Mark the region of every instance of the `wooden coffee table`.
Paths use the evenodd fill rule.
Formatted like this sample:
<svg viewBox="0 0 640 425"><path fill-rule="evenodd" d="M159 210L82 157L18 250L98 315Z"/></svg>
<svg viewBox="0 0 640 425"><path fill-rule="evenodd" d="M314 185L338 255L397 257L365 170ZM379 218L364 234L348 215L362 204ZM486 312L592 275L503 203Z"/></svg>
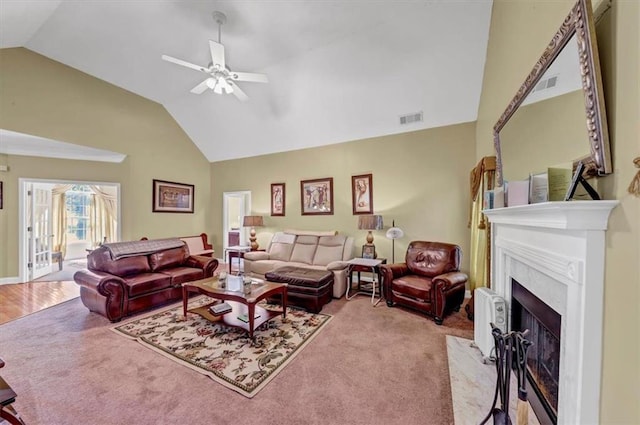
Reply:
<svg viewBox="0 0 640 425"><path fill-rule="evenodd" d="M182 285L183 297L183 313L186 318L188 312L196 313L211 321L220 321L226 325L243 329L249 332L249 337L253 338L254 330L262 324L281 314L286 319L287 293L287 284L268 282L250 285L250 289L248 293L228 290L220 285L217 276L192 282L187 282ZM256 305L259 301L281 293L282 305L282 312L269 310ZM188 303L189 295L194 293L203 294L217 300L196 308L188 309ZM209 311L209 307L219 302L218 300L225 300L232 306L232 311L216 316ZM246 323L238 318L245 314L249 319Z"/></svg>

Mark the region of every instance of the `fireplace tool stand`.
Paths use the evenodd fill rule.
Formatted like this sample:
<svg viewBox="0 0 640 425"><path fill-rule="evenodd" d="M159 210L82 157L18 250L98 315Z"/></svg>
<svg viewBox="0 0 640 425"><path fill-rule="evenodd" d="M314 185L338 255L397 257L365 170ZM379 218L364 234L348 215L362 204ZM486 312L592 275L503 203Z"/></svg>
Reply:
<svg viewBox="0 0 640 425"><path fill-rule="evenodd" d="M493 336L495 345L497 378L495 391L491 409L485 418L481 421L480 425L484 425L493 416L493 425L513 425L509 415L509 402L511 369L515 366L517 376L518 390L517 425L526 425L528 421L528 410L526 384L526 351L532 343L524 338L529 330L504 333L491 322ZM496 407L498 396L500 396L500 407ZM516 358L514 363L513 359L514 353Z"/></svg>

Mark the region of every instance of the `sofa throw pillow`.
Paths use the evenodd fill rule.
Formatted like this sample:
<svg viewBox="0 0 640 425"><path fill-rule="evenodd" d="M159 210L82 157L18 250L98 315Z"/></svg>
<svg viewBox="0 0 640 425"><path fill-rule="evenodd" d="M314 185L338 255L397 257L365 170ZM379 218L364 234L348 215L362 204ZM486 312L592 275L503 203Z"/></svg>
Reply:
<svg viewBox="0 0 640 425"><path fill-rule="evenodd" d="M184 263L188 257L188 249L185 244L183 247L156 252L149 256L149 262L152 271L155 271L172 267L176 267Z"/></svg>

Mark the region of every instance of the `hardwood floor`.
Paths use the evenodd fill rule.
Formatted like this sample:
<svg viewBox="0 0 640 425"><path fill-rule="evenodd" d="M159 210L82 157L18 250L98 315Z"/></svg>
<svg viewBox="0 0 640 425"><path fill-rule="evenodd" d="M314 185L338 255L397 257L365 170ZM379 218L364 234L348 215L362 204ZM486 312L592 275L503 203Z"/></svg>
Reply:
<svg viewBox="0 0 640 425"><path fill-rule="evenodd" d="M80 296L80 287L73 280L63 281L37 281L24 283L0 285L0 325L5 323L74 298ZM216 271L227 270L227 264L220 263Z"/></svg>
<svg viewBox="0 0 640 425"><path fill-rule="evenodd" d="M79 296L80 288L74 281L52 281L50 282L32 282L0 285L0 324L5 323L52 306Z"/></svg>

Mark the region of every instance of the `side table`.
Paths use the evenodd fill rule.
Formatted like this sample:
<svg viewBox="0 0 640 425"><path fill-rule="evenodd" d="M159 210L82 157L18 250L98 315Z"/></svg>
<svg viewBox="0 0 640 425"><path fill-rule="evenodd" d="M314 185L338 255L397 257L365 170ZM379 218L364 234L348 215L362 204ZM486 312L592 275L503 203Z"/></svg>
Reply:
<svg viewBox="0 0 640 425"><path fill-rule="evenodd" d="M63 269L63 265L62 254L60 251L53 251L52 250L51 255L52 262L57 262L59 271L60 271Z"/></svg>
<svg viewBox="0 0 640 425"><path fill-rule="evenodd" d="M348 281L347 289L345 297L348 301L356 295L360 294L371 295L371 302L374 306L378 304L382 298L383 287L382 276L379 266L387 262L386 258L371 259L359 258L354 258L347 262L349 264ZM367 272L372 273L373 277L372 288L370 292L362 289L360 272ZM358 291L349 297L349 292L353 283L353 273L358 272ZM379 287L380 294L377 302L375 299L376 287Z"/></svg>
<svg viewBox="0 0 640 425"><path fill-rule="evenodd" d="M225 249L225 255L223 256L227 258L228 266L228 272L231 273L232 271L232 266L233 258L238 258L238 271L240 271L240 259L243 258L244 253L251 251L251 246L242 246L236 245L238 246L230 246Z"/></svg>

